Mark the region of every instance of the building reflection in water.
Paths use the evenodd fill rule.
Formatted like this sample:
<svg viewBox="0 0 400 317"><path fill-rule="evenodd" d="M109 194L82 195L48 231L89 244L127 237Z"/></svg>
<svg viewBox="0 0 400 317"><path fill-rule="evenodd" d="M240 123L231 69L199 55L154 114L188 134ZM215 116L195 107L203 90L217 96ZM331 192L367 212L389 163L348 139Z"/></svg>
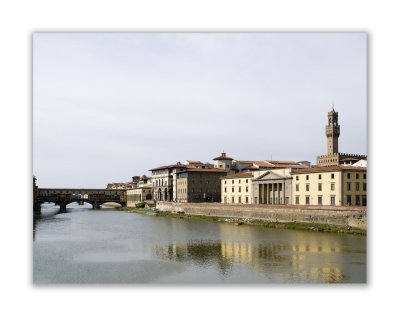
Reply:
<svg viewBox="0 0 400 317"><path fill-rule="evenodd" d="M316 239L315 233L301 232L294 231L290 234L291 240L282 241L260 237L260 231L253 228L244 226L240 228L244 240L238 241L238 235L232 235L234 226L226 225L221 227L221 240L193 240L186 243L173 243L166 245L158 245L153 248L157 257L180 262L193 262L204 267L216 265L223 276L231 274L234 265L241 264L251 267L256 273L279 277L279 281L285 280L289 282L313 282L334 283L343 282L344 276L342 269L344 255L338 242L334 236L318 234L320 239ZM274 233L270 230L269 234Z"/></svg>

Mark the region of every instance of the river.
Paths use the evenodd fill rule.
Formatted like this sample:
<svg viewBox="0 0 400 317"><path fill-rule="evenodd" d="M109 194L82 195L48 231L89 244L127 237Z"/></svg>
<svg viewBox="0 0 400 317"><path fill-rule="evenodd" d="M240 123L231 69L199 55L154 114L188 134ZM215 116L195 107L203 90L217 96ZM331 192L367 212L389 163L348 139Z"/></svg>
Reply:
<svg viewBox="0 0 400 317"><path fill-rule="evenodd" d="M42 207L42 218L34 222L33 257L33 283L38 284L54 284L58 283L89 284L129 283L134 284L201 284L310 283L367 283L367 238L363 236L267 228L247 225L237 226L230 223L217 223L198 220L157 217L120 211L110 208L95 210L89 209L90 205L81 206L73 204L68 206L68 213L57 214L57 207L48 203Z"/></svg>

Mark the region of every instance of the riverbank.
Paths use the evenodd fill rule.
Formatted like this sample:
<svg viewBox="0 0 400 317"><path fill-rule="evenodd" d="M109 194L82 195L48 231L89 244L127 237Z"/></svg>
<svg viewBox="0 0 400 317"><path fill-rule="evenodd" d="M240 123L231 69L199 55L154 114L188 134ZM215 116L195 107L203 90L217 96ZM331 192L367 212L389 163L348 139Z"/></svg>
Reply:
<svg viewBox="0 0 400 317"><path fill-rule="evenodd" d="M184 219L189 219L206 221L217 222L230 223L233 225L247 225L262 226L270 228L313 231L318 232L324 232L359 235L366 235L367 231L366 230L349 226L345 226L329 224L323 224L312 222L290 222L272 221L257 219L253 219L241 217L224 217L212 215L203 215L187 214L182 212L178 213L174 213L169 211L162 211L146 208L127 207L117 208L127 212L142 214L150 216L164 217Z"/></svg>

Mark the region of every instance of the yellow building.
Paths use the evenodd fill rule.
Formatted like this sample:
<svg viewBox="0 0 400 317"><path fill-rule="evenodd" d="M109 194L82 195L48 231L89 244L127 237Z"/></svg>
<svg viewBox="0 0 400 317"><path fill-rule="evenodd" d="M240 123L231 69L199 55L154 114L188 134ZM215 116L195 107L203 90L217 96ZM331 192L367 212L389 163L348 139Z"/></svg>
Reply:
<svg viewBox="0 0 400 317"><path fill-rule="evenodd" d="M242 173L232 174L221 178L221 189L222 203L238 203L247 204L254 203L252 200L253 195L252 190L252 182L253 174L250 172L244 172Z"/></svg>
<svg viewBox="0 0 400 317"><path fill-rule="evenodd" d="M340 165L340 166L317 167L303 170L292 171L292 198L293 204L300 205L333 205L338 206L342 205L355 206L367 206L367 171L366 167L360 167Z"/></svg>

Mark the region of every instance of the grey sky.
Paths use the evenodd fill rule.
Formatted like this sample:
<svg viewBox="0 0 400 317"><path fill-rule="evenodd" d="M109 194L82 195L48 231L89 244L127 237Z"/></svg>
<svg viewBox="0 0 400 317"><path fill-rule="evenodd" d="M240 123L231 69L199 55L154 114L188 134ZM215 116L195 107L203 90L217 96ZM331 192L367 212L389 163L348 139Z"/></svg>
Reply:
<svg viewBox="0 0 400 317"><path fill-rule="evenodd" d="M341 127L339 146L340 152L366 154L367 148L367 36L363 33L166 33L36 33L33 38L33 171L40 187L85 187L104 188L108 182L129 181L133 175L150 174L147 169L188 159L210 162L224 149L232 158L246 160L278 159L285 160L308 160L314 163L317 155L326 153L326 138L324 132L328 112L334 102Z"/></svg>

